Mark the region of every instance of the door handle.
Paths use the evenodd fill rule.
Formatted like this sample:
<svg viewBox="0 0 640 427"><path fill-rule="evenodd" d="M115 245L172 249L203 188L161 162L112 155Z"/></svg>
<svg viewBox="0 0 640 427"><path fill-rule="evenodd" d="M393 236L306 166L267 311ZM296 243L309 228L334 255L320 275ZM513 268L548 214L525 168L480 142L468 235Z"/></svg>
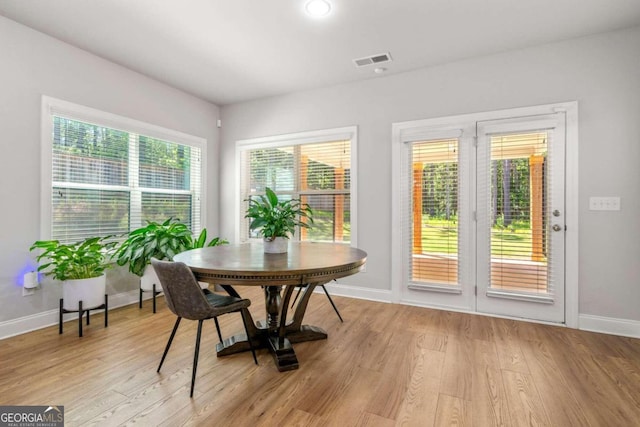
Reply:
<svg viewBox="0 0 640 427"><path fill-rule="evenodd" d="M562 230L562 227L560 225L556 224L552 226L553 231L556 231L557 232Z"/></svg>

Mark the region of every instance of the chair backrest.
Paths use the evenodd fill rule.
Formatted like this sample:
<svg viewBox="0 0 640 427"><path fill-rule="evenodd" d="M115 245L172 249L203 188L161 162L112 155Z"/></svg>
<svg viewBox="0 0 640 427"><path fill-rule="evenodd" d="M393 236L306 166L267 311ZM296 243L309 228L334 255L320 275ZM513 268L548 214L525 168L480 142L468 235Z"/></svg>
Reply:
<svg viewBox="0 0 640 427"><path fill-rule="evenodd" d="M211 317L212 308L206 298L192 272L186 264L179 262L163 261L152 258L151 263L158 277L164 293L167 305L172 312L178 316L192 320L199 320Z"/></svg>

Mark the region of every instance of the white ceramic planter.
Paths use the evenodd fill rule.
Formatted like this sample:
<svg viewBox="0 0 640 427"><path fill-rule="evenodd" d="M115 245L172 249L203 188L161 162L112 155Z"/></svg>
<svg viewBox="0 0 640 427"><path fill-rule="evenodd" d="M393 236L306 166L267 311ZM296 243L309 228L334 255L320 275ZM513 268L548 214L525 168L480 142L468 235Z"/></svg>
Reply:
<svg viewBox="0 0 640 427"><path fill-rule="evenodd" d="M143 291L152 291L154 283L156 286L156 292L163 291L158 277L154 270L152 265L148 264L145 269L143 275L140 279L140 286Z"/></svg>
<svg viewBox="0 0 640 427"><path fill-rule="evenodd" d="M264 238L264 252L267 253L277 254L282 253L287 253L289 239L282 237L276 237L272 240L268 240L267 238Z"/></svg>
<svg viewBox="0 0 640 427"><path fill-rule="evenodd" d="M106 274L95 278L70 280L62 282L63 292L63 308L67 310L73 310L77 311L79 307L79 301L83 302L83 310L97 307L104 304L106 289Z"/></svg>

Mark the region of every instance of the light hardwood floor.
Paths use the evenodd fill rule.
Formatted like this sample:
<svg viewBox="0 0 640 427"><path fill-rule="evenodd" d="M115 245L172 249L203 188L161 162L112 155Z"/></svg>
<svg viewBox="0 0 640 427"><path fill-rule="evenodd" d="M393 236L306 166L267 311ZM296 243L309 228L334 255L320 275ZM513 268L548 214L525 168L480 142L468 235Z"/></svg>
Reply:
<svg viewBox="0 0 640 427"><path fill-rule="evenodd" d="M65 405L66 426L164 425L245 426L429 426L436 425L515 426L534 425L567 426L640 426L640 340L494 318L335 297L345 321L341 324L323 294L312 295L305 323L321 326L328 332L328 340L295 344L301 369L283 373L277 371L267 350L258 351L259 366L254 365L249 352L217 359L214 350L217 338L212 320L205 323L194 397L189 399L192 360L197 322L183 321L160 375L155 371L175 319L160 297L157 314L152 314L150 301L141 310L135 305L109 311L110 326L104 329L102 313L94 315L82 338L78 338L76 321L66 323L63 336L53 327L0 341L0 405ZM253 300L252 313L258 319L265 309L259 289L242 288L241 293ZM239 313L220 318L224 337L242 330Z"/></svg>

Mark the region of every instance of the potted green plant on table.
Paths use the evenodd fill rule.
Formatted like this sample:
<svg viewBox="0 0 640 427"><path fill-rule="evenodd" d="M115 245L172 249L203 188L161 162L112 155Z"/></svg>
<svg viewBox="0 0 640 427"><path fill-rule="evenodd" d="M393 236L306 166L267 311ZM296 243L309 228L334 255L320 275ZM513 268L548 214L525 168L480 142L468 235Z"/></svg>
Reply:
<svg viewBox="0 0 640 427"><path fill-rule="evenodd" d="M267 187L264 195L257 196L246 200L249 204L245 217L252 219L249 226L250 230L258 230L259 235L264 237L264 253L287 253L288 239L295 234L296 227L309 228L313 223L313 210L299 199L280 200L273 190Z"/></svg>
<svg viewBox="0 0 640 427"><path fill-rule="evenodd" d="M49 261L39 266L38 271L62 283L63 293L63 306L65 310L73 311L79 309L79 301L83 302L83 311L104 304L106 284L105 270L110 267L111 258L110 253L116 243L110 240L110 237L92 237L75 243L64 244L57 240L37 241L30 247L30 251L38 249L42 250L36 261L48 260Z"/></svg>

